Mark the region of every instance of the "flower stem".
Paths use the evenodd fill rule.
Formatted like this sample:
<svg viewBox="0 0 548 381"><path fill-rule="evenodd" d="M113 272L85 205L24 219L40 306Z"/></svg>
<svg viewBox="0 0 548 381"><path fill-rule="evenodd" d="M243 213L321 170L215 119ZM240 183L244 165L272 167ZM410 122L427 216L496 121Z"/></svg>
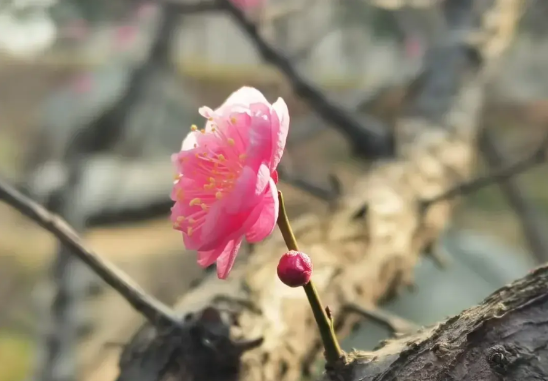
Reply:
<svg viewBox="0 0 548 381"><path fill-rule="evenodd" d="M311 280L303 286L317 324L319 329L325 352L326 361L328 365L333 365L342 358L342 352L335 333L332 320L328 317L312 280ZM277 222L287 247L290 250L298 251L298 244L289 222L285 207L283 196L281 191L278 192L279 204L279 214Z"/></svg>

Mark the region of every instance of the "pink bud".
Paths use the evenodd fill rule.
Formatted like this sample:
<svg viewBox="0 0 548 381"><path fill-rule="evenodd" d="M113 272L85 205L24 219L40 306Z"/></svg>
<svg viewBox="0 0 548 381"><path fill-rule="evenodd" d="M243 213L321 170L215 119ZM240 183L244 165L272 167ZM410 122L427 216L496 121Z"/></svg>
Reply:
<svg viewBox="0 0 548 381"><path fill-rule="evenodd" d="M308 255L302 252L291 250L283 255L280 260L277 269L277 273L280 280L289 287L296 287L303 286L309 282L311 277L313 268L312 263Z"/></svg>

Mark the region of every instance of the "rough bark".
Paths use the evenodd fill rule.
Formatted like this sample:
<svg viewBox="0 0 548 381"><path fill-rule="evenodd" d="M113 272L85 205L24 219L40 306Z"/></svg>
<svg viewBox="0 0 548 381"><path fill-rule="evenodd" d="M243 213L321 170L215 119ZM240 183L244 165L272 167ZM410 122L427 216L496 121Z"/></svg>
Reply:
<svg viewBox="0 0 548 381"><path fill-rule="evenodd" d="M348 365L343 380L406 381L410 380L485 381L528 381L548 379L548 266L543 266L533 271L526 277L496 291L479 305L469 309L433 327L427 328L414 335L387 342L376 351L355 353L353 361Z"/></svg>
<svg viewBox="0 0 548 381"><path fill-rule="evenodd" d="M310 254L314 263L314 281L324 301L334 313L338 333L342 336L355 321L353 317L339 313L347 303L372 304L393 295L403 287L411 285L413 268L420 254L432 246L449 221L452 205L449 200L428 201L469 177L473 165L474 147L483 100L484 65L487 61L479 59L485 48L466 44L470 39L461 32L476 26L475 2L471 0L447 0L444 4L449 33L441 38L429 53L424 73L415 85L412 96L396 127L397 158L374 163L352 191L342 197L323 214L305 216L294 223L301 249ZM246 262L239 262L226 282L211 276L185 295L176 308L184 324L180 327L144 326L126 347L120 361L120 381L220 380L269 381L298 380L309 368L319 350L318 336L303 291L286 287L277 279L275 270L279 256L286 250L281 237L275 234L270 240L256 247L255 254ZM435 331L424 331L422 340L402 351L395 343L385 348L399 348L400 352L382 352L366 355L358 352L348 356L350 363L326 372L329 377L346 380L385 379L416 380L413 368L407 368L407 361L426 355L417 349L452 332L451 327L459 321L469 321L465 313L465 319L452 319ZM449 374L432 378L423 379L472 379ZM440 368L448 369L454 363L440 360ZM525 298L531 293L516 291ZM427 372L419 367L415 371Z"/></svg>

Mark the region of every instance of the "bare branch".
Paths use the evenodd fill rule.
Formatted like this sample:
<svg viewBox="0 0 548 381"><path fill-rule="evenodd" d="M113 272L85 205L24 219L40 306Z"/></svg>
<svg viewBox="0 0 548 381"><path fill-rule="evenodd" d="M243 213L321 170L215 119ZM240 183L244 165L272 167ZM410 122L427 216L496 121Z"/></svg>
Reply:
<svg viewBox="0 0 548 381"><path fill-rule="evenodd" d="M337 179L332 176L329 179L330 188L323 187L306 179L301 175L296 175L285 169L285 167L278 167L278 175L283 182L302 190L319 199L324 201L331 202L340 196L341 189Z"/></svg>
<svg viewBox="0 0 548 381"><path fill-rule="evenodd" d="M548 259L548 241L545 232L547 231L546 224L535 205L524 194L517 179L512 178L508 178L499 182L499 186L501 190L506 197L509 204L514 210L516 214L521 221L521 227L523 234L527 241L532 255L534 256L538 263L545 263ZM506 158L500 147L498 147L492 135L486 128L480 136L479 142L484 159L492 169L507 165L508 160Z"/></svg>
<svg viewBox="0 0 548 381"><path fill-rule="evenodd" d="M75 255L94 271L97 275L118 292L133 308L139 312L153 325L177 325L177 320L170 309L141 290L127 275L106 260L101 258L94 252L85 248L80 239L71 227L67 225L65 221L50 212L0 179L0 200L14 208L40 226L51 233Z"/></svg>
<svg viewBox="0 0 548 381"><path fill-rule="evenodd" d="M488 175L477 178L467 182L462 183L448 190L437 196L422 202L422 207L425 209L434 204L440 201L449 199L474 192L482 188L507 179L520 174L536 166L544 163L547 159L546 151L548 148L548 135L546 135L537 149L532 152L532 154L521 160L507 167Z"/></svg>
<svg viewBox="0 0 548 381"><path fill-rule="evenodd" d="M322 92L302 77L292 65L289 59L284 56L260 36L257 26L251 21L247 19L243 12L228 0L218 0L232 17L240 28L250 39L263 59L277 68L286 78L292 87L295 93L305 100L315 112L337 128L349 138L357 152L369 157L387 156L392 154L391 142L386 140L386 136L364 126L356 116L330 102Z"/></svg>
<svg viewBox="0 0 548 381"><path fill-rule="evenodd" d="M355 313L383 325L393 333L408 334L416 332L420 327L414 323L379 308L370 308L359 306L355 304L350 304L343 307L343 312Z"/></svg>

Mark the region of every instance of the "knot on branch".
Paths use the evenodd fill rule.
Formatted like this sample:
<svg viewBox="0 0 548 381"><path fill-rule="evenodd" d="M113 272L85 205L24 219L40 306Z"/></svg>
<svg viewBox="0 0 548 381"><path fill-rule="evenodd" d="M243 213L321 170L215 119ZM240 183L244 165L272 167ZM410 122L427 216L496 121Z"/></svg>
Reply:
<svg viewBox="0 0 548 381"><path fill-rule="evenodd" d="M501 345L495 345L488 349L486 355L487 360L492 370L499 375L503 376L506 375L522 361L525 359L520 352L519 348L516 346L508 344L503 344Z"/></svg>

